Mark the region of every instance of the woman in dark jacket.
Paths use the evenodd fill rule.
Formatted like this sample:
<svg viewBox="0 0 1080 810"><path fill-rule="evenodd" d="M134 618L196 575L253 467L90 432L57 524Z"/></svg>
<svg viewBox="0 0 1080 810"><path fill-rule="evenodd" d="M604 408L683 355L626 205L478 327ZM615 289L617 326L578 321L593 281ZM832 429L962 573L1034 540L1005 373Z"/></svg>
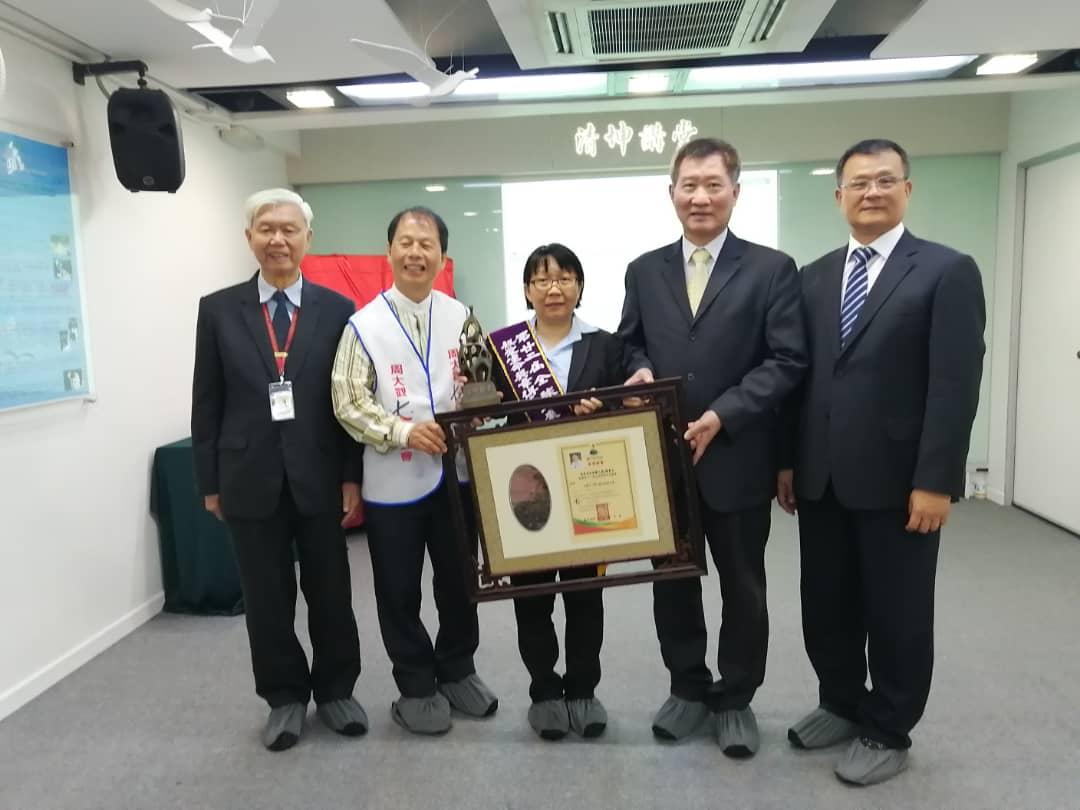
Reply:
<svg viewBox="0 0 1080 810"><path fill-rule="evenodd" d="M575 314L584 286L584 273L580 260L568 247L555 243L536 248L526 261L522 282L528 308L536 311L533 319L492 332L492 344L498 356L500 344L512 337L516 346L539 349L544 363L530 365L534 370L530 380L527 366L512 370L503 354L495 364L495 379L506 400L537 398L557 380L559 394L623 384L626 378L621 343L614 335L587 324ZM560 652L552 620L554 594L515 599L520 654L531 677L529 723L539 736L548 740L562 739L570 729L584 737L597 737L606 729L607 713L594 692L601 675L599 655L603 637L603 611L602 588L564 593L566 672L561 676L554 670ZM594 566L514 576L515 584L554 582L557 572L562 581L596 575ZM596 411L602 403L586 396L574 410L579 414Z"/></svg>

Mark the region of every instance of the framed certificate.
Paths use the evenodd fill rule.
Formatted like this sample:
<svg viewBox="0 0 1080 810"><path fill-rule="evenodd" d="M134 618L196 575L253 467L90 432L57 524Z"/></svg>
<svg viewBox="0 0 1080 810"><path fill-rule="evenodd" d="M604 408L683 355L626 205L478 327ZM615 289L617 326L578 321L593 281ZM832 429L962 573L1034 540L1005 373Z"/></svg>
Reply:
<svg viewBox="0 0 1080 810"><path fill-rule="evenodd" d="M596 414L547 420L538 417L535 401L518 402L439 415L437 419L447 434L449 452L445 456L447 480L453 480L455 459L463 453L472 483L470 504L455 487L450 495L471 595L475 601L705 574L704 549L697 508L696 488L681 415L679 381L667 380L647 385L588 391L605 404ZM515 576L572 567L595 569L595 577L540 584L515 584ZM545 407L550 413L581 400L581 393L545 399ZM466 509L475 513L479 538L468 536ZM621 563L640 563L623 572Z"/></svg>

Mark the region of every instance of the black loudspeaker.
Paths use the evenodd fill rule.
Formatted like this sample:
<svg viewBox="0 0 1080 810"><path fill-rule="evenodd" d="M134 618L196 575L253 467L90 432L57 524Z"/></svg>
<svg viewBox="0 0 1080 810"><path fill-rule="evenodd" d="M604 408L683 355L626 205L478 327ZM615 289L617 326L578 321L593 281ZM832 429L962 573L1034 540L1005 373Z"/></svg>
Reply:
<svg viewBox="0 0 1080 810"><path fill-rule="evenodd" d="M166 93L160 90L124 88L114 91L108 101L107 114L111 146L116 174L121 184L132 192L145 191L174 192L182 185L185 175L185 165L181 131L178 117Z"/></svg>

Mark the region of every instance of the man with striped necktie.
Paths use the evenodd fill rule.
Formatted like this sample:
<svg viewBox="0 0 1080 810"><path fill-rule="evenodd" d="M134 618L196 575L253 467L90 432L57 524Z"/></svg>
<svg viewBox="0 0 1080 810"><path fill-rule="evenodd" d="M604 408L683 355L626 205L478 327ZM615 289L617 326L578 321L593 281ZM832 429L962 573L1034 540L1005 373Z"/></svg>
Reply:
<svg viewBox="0 0 1080 810"><path fill-rule="evenodd" d="M795 747L813 749L849 743L835 770L840 779L862 786L890 779L906 767L909 733L922 715L929 694L933 656L933 608L939 533L948 518L951 502L963 494L968 444L978 400L984 350L985 306L979 270L971 258L945 246L915 237L902 223L912 188L906 151L890 140L867 140L848 148L838 163L836 199L851 229L849 244L818 259L802 271L803 308L811 353L808 377L792 399L778 482L778 503L791 514L798 506L801 552L801 591L805 647L818 676L820 705L788 730Z"/></svg>

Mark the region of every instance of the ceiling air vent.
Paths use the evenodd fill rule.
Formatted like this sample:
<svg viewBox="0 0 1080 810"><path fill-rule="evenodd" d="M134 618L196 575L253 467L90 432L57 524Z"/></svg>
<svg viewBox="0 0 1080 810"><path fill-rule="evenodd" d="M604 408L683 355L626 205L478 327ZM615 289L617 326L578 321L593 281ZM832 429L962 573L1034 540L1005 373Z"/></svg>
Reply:
<svg viewBox="0 0 1080 810"><path fill-rule="evenodd" d="M705 2L689 2L617 8L589 9L588 13L589 27L593 52L595 56L652 54L658 51L671 53L698 50L716 50L730 47L746 0L709 0Z"/></svg>
<svg viewBox="0 0 1080 810"><path fill-rule="evenodd" d="M680 0L676 2L661 2L657 0L532 0L535 11L541 11L545 25L544 49L552 63L596 63L623 60L637 61L720 56L764 50L787 4L832 4L832 0Z"/></svg>
<svg viewBox="0 0 1080 810"><path fill-rule="evenodd" d="M568 55L574 53L573 42L570 35L568 15L562 11L548 12L548 19L551 29L553 47L556 54Z"/></svg>

